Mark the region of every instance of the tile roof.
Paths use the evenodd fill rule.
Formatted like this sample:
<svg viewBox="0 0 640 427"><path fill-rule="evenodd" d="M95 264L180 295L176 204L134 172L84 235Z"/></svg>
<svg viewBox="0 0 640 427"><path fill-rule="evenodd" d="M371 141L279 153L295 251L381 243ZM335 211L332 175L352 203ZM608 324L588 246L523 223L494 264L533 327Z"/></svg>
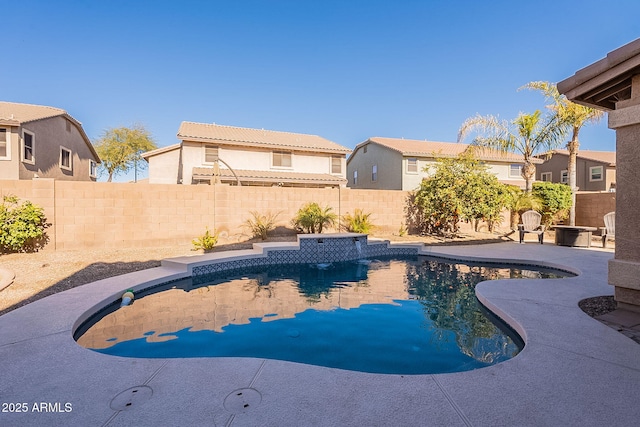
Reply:
<svg viewBox="0 0 640 427"><path fill-rule="evenodd" d="M179 143L171 145L163 147L162 147L142 153L140 156L146 160L150 157L161 154L167 152L179 149L181 145L182 144Z"/></svg>
<svg viewBox="0 0 640 427"><path fill-rule="evenodd" d="M579 150L577 157L582 159L595 161L599 162L606 163L610 166L616 166L616 152L606 151ZM550 154L559 154L569 156L569 151L564 149L558 149L556 150L552 150ZM539 157L544 158L548 154L543 154Z"/></svg>
<svg viewBox="0 0 640 427"><path fill-rule="evenodd" d="M239 170L235 169L233 170L242 181L263 181L267 182L276 181L280 181L306 183L319 183L344 184L348 181L341 177L328 174L320 174L278 171ZM214 167L193 167L193 177L209 177L213 176ZM220 177L235 179L231 171L227 169L220 168Z"/></svg>
<svg viewBox="0 0 640 427"><path fill-rule="evenodd" d="M97 163L102 163L88 136L86 134L80 122L68 114L65 110L53 107L37 105L18 103L0 101L0 124L12 126L19 126L23 124L35 121L59 116L63 116L76 125L81 135L94 157Z"/></svg>
<svg viewBox="0 0 640 427"><path fill-rule="evenodd" d="M456 157L466 151L472 145L460 143L440 142L394 138L374 137L360 144L355 149L369 142L377 143L400 153L405 156L444 157L442 158ZM479 159L487 161L491 160L495 161L514 162L523 162L524 160L522 155L511 153L504 153L494 150L476 148L478 149L477 155ZM543 163L535 159L534 163Z"/></svg>
<svg viewBox="0 0 640 427"><path fill-rule="evenodd" d="M0 102L0 122L8 122L5 124L13 124L18 125L20 124L52 117L64 115L68 115L66 111L61 109L47 106L34 105L8 102Z"/></svg>
<svg viewBox="0 0 640 427"><path fill-rule="evenodd" d="M350 149L318 136L314 135L302 134L258 129L244 128L211 124L188 122L181 123L177 136L182 140L209 142L214 142L222 144L233 144L248 145L256 147L281 148L318 152L349 153Z"/></svg>

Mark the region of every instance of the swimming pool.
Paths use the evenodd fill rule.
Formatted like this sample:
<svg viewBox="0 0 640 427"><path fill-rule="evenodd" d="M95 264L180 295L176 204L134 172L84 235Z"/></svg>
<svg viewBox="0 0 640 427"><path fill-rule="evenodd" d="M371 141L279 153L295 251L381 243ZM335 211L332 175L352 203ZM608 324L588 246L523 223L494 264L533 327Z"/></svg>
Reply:
<svg viewBox="0 0 640 427"><path fill-rule="evenodd" d="M534 268L457 262L451 263L422 256L397 256L315 264L304 263L247 267L238 270L222 271L209 276L206 283L189 278L139 293L131 306L122 308L114 304L97 314L74 334L80 345L108 354L131 357L255 357L284 360L357 371L396 374L420 374L465 371L495 364L515 356L524 346L518 336L483 310L475 297L474 287L479 281L503 278L544 278L565 277L567 273Z"/></svg>

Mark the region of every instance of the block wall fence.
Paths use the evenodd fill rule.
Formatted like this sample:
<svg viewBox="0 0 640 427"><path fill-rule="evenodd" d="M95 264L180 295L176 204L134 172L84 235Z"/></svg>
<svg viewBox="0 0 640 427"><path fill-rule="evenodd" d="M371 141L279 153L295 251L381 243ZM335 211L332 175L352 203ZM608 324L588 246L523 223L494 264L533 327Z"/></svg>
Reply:
<svg viewBox="0 0 640 427"><path fill-rule="evenodd" d="M279 212L277 226L290 228L290 221L302 205L308 202L316 202L323 206L329 206L340 216L358 209L372 213L372 221L380 231L396 233L405 220L406 191L338 188L243 187L220 185L204 185L184 186L180 185L77 182L48 179L28 180L0 180L0 196L13 195L43 207L50 226L47 231L50 240L44 250L76 250L92 248L113 248L154 247L166 245L190 245L193 239L204 234L207 227L221 232L220 244L244 240L251 237L249 230L243 225L253 211L263 214ZM603 215L615 209L615 193L577 193L576 204L576 224L603 227ZM470 225L460 224L463 231L470 230ZM503 229L508 223L507 219L503 224Z"/></svg>
<svg viewBox="0 0 640 427"><path fill-rule="evenodd" d="M243 225L252 210L262 214L279 212L277 225L290 228L290 220L304 203L316 202L323 206L330 206L336 214L343 215L357 208L372 213L372 220L381 230L397 232L404 220L404 207L408 193L403 191L339 189L323 188L251 187L196 185L192 186L133 183L105 183L58 181L51 179L35 179L29 181L0 180L0 196L15 195L22 200L29 200L45 209L47 220L52 225L47 230L50 241L44 250L64 250L94 248L150 247L168 245L190 245L193 239L204 234L206 228L222 231L220 244L248 239L251 233Z"/></svg>
<svg viewBox="0 0 640 427"><path fill-rule="evenodd" d="M590 226L595 227L604 227L604 215L608 213L616 210L616 193L606 192L578 192L576 195L576 225Z"/></svg>

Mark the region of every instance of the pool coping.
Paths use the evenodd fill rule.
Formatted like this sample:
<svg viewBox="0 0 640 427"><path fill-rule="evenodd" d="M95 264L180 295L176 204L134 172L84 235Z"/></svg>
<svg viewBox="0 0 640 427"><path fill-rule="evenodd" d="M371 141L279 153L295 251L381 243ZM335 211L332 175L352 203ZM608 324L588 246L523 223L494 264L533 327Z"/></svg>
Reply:
<svg viewBox="0 0 640 427"><path fill-rule="evenodd" d="M72 333L84 317L121 295L124 289L187 277L188 270L169 259L163 266L103 280L56 294L0 316L0 360L4 360L0 393L3 402L27 402L28 413L0 413L1 425L117 425L144 424L237 425L468 425L633 424L640 415L635 397L640 389L640 345L584 314L576 305L581 298L613 294L613 288L607 284L607 265L612 253L536 244L498 243L489 245L439 247L419 245L420 254L469 261L527 263L579 272L580 276L561 279L513 279L484 282L475 287L478 300L517 330L527 344L521 353L511 360L486 368L460 373L411 376L361 373L273 360L241 358L200 359L136 359L108 356L79 347L72 338ZM133 401L128 410L117 410L112 400L120 393L142 386L152 389L152 396L144 401ZM254 389L261 399L240 410L229 400L235 390ZM292 244L265 244L256 244L251 254ZM53 411L34 411L33 405L45 402ZM71 404L72 411L63 411L65 402ZM206 258L223 256L207 253Z"/></svg>

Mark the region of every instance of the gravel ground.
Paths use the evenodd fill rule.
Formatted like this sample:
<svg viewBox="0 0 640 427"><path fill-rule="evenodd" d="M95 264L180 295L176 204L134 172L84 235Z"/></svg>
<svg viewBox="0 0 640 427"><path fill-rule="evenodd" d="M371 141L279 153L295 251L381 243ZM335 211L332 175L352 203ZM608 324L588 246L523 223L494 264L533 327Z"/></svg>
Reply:
<svg viewBox="0 0 640 427"><path fill-rule="evenodd" d="M579 302L579 307L586 313L591 317L595 317L606 314L615 310L616 308L616 303L613 296L601 296L585 299Z"/></svg>
<svg viewBox="0 0 640 427"><path fill-rule="evenodd" d="M159 266L162 259L179 256L185 256L197 254L190 245L178 245L169 247L139 248L105 250L101 249L74 251L43 251L35 253L6 254L0 255L0 267L14 272L16 276L12 285L0 291L0 315L44 297L94 281L131 272ZM482 233L467 233L454 240L447 240L426 236L413 236L379 235L371 237L399 241L416 241L432 245L478 244L499 242L509 239L499 235ZM604 299L594 299L580 304L584 311L593 316L610 311L611 303ZM223 243L216 247L214 251L230 250L251 248L256 239L242 242ZM271 237L268 241L296 241L296 235Z"/></svg>

